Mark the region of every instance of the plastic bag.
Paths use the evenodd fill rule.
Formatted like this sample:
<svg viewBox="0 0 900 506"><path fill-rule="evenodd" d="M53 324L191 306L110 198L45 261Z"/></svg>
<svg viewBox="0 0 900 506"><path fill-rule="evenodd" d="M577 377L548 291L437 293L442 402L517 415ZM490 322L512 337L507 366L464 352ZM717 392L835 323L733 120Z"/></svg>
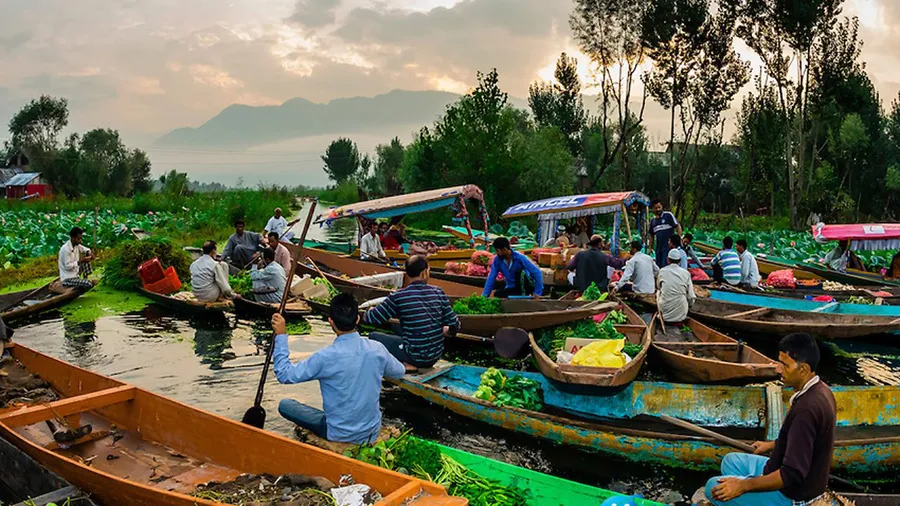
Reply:
<svg viewBox="0 0 900 506"><path fill-rule="evenodd" d="M622 351L624 347L625 339L605 339L593 342L579 350L572 358L572 365L583 366L598 367L619 368L624 366L628 362Z"/></svg>
<svg viewBox="0 0 900 506"><path fill-rule="evenodd" d="M768 285L773 287L788 288L792 289L796 287L796 282L793 270L789 269L785 269L772 272L767 276L766 282Z"/></svg>
<svg viewBox="0 0 900 506"><path fill-rule="evenodd" d="M574 354L563 350L559 350L556 355L556 364L571 364Z"/></svg>
<svg viewBox="0 0 900 506"><path fill-rule="evenodd" d="M689 271L692 281L705 281L710 279L704 270L700 268L690 268Z"/></svg>

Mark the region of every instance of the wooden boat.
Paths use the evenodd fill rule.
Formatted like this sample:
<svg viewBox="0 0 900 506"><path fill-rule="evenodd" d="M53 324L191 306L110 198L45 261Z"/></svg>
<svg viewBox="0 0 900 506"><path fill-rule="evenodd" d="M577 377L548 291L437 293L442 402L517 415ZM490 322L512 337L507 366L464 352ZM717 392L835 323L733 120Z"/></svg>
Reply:
<svg viewBox="0 0 900 506"><path fill-rule="evenodd" d="M71 504L77 504L83 506L97 506L88 496L54 473L47 470L26 454L5 440L0 437L0 469L5 470L0 475L0 488L13 496L13 501L31 499L28 504L43 505L50 503L65 504L68 499ZM24 506L25 502L15 505Z"/></svg>
<svg viewBox="0 0 900 506"><path fill-rule="evenodd" d="M221 315L234 309L234 303L230 300L211 302L202 302L194 300L184 300L167 295L160 294L149 291L137 286L137 291L142 295L150 299L154 302L171 310L176 312L200 316L205 315Z"/></svg>
<svg viewBox="0 0 900 506"><path fill-rule="evenodd" d="M835 271L823 265L806 262L798 264L798 268L815 275L823 279L851 285L871 287L876 286L900 286L900 281L890 280L878 274L854 269L847 269L846 272Z"/></svg>
<svg viewBox="0 0 900 506"><path fill-rule="evenodd" d="M443 487L353 460L194 408L153 393L54 359L14 343L10 349L12 355L30 372L49 382L62 399L56 401L0 412L0 435L41 464L107 505L162 506L213 506L221 503L190 495L199 485L210 481L229 482L243 473L282 475L292 473L324 477L336 483L344 473L352 475L357 483L368 484L382 494L381 506L402 505L464 506L468 501L447 496ZM94 431L63 449L57 445L44 421L64 416L73 425L91 424Z"/></svg>
<svg viewBox="0 0 900 506"><path fill-rule="evenodd" d="M457 249L453 250L439 250L432 254L427 255L428 264L433 268L443 268L446 262L468 262L475 250L473 249ZM388 258L395 261L399 264L403 264L409 259L409 255L403 251L391 250L386 250L385 252ZM349 255L356 259L360 259L360 250L356 249Z"/></svg>
<svg viewBox="0 0 900 506"><path fill-rule="evenodd" d="M777 435L792 391L776 387L746 387L645 382L633 382L621 388L593 390L589 395L567 393L539 374L512 372L540 382L544 393L544 404L554 413L569 413L564 416L509 407L499 407L473 397L485 368L457 365L428 370L392 381L413 394L463 416L502 428L639 462L715 472L719 469L722 457L734 450L713 440L692 435L655 418L661 413L747 440L774 439ZM895 476L900 467L900 387L831 386L838 408L833 468L837 472L873 476Z"/></svg>
<svg viewBox="0 0 900 506"><path fill-rule="evenodd" d="M800 279L816 279L818 280L825 279L813 272L803 269L804 264L790 260L776 257L772 257L756 254L755 256L758 266L761 275L766 276L775 271L788 269L793 270L795 278ZM692 244L697 250L710 255L715 255L722 249L706 243L694 241Z"/></svg>
<svg viewBox="0 0 900 506"><path fill-rule="evenodd" d="M248 318L261 319L270 318L278 309L279 304L271 303L264 303L253 301L243 297L237 296L233 301L235 312L240 316ZM283 315L287 319L299 319L312 313L310 306L305 301L296 300L286 304Z"/></svg>
<svg viewBox="0 0 900 506"><path fill-rule="evenodd" d="M313 248L327 251L339 254L350 254L356 248L351 242L344 243L328 242L306 239L303 244L303 248ZM299 237L294 239L299 243Z"/></svg>
<svg viewBox="0 0 900 506"><path fill-rule="evenodd" d="M896 318L900 317L900 306L882 305L857 304L842 302L819 302L793 298L779 297L726 290L710 290L710 299L753 306L828 314L881 316Z"/></svg>
<svg viewBox="0 0 900 506"><path fill-rule="evenodd" d="M558 325L588 318L600 313L612 311L618 307L616 303L579 303L572 301L550 301L519 299L502 299L500 302L503 309L503 313L491 314L459 314L460 331L465 333L484 336L493 336L502 327L514 327L530 330Z"/></svg>
<svg viewBox="0 0 900 506"><path fill-rule="evenodd" d="M88 290L62 286L58 279L37 289L21 291L0 295L0 315L6 323L38 314L45 311L58 308L74 300ZM94 285L98 284L94 280Z"/></svg>
<svg viewBox="0 0 900 506"><path fill-rule="evenodd" d="M841 241L846 242L849 250L895 250L900 248L900 224L895 223L867 224L829 224L819 223L811 227L811 233L815 241L820 244L826 244L832 241L837 242ZM844 272L835 271L828 266L820 263L803 262L801 268L830 280L853 285L868 286L879 285L900 286L900 280L887 279L881 275L863 270L849 269Z"/></svg>
<svg viewBox="0 0 900 506"><path fill-rule="evenodd" d="M875 305L900 305L900 287L884 287L860 288L848 290L827 290L819 288L806 288L800 287L793 289L767 286L762 292L745 290L730 286L720 286L709 289L713 292L723 291L756 295L763 295L769 297L774 297L805 300L809 297L829 296L840 302L844 303L851 297L862 297L871 301Z"/></svg>
<svg viewBox="0 0 900 506"><path fill-rule="evenodd" d="M689 331L669 325L664 328L660 325L656 325L656 332L653 338L653 349L660 359L669 369L678 381L689 383L710 383L747 380L766 380L778 377L777 363L750 347L708 327L690 317L685 323Z"/></svg>
<svg viewBox="0 0 900 506"><path fill-rule="evenodd" d="M865 315L839 314L767 308L702 298L696 300L691 308L690 315L712 325L748 333L774 335L784 335L796 332L805 332L822 339L836 339L855 338L896 331L900 330L900 318Z"/></svg>

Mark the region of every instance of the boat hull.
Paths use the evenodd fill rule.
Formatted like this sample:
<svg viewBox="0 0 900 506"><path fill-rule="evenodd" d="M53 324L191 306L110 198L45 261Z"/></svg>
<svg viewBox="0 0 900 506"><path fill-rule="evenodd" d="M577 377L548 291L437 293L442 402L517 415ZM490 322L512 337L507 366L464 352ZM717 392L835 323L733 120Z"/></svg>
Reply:
<svg viewBox="0 0 900 506"><path fill-rule="evenodd" d="M62 287L57 280L35 290L30 290L3 295L3 297L11 302L15 301L19 297L24 299L30 296L50 296L35 304L5 311L0 314L5 322L9 323L18 320L39 314L43 312L58 308L76 299L87 291L68 287Z"/></svg>
<svg viewBox="0 0 900 506"><path fill-rule="evenodd" d="M886 279L876 274L862 271L850 270L846 272L840 272L817 266L803 263L798 265L798 268L818 276L823 279L851 285L868 286L900 286L900 282Z"/></svg>
<svg viewBox="0 0 900 506"><path fill-rule="evenodd" d="M278 309L278 304L267 304L249 300L242 297L236 297L233 302L236 314L245 318L262 319L271 317ZM289 303L283 312L283 316L287 319L300 319L312 313L308 304L302 302L300 303Z"/></svg>
<svg viewBox="0 0 900 506"><path fill-rule="evenodd" d="M207 303L183 301L170 296L154 293L138 287L137 291L144 296L156 303L171 310L181 313L202 316L224 315L225 312L233 310L234 306L233 301Z"/></svg>

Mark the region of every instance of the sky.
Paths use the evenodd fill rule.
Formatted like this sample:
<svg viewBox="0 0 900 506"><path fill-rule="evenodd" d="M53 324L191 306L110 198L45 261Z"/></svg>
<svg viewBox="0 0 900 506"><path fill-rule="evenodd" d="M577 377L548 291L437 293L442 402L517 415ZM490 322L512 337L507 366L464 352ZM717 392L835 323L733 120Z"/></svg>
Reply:
<svg viewBox="0 0 900 506"><path fill-rule="evenodd" d="M145 147L170 129L201 124L231 104L276 105L296 96L320 103L343 97L376 95L395 89L465 92L475 84L475 72L497 66L503 90L523 99L532 81L551 78L554 64L562 50L578 56L582 75L587 77L588 61L576 51L567 20L574 4L567 0L83 0L0 0L0 18L7 20L0 35L0 118L8 118L30 99L44 93L68 98L70 105L70 131L82 131L100 126L119 129L128 145ZM843 14L859 16L868 71L887 106L900 90L900 2L893 0L847 0ZM325 148L306 141L302 146L279 146L280 150L308 156ZM364 140L360 148L370 150L376 140ZM651 138L662 138L662 132L650 132ZM210 172L197 179L214 180ZM759 62L746 53L756 67Z"/></svg>

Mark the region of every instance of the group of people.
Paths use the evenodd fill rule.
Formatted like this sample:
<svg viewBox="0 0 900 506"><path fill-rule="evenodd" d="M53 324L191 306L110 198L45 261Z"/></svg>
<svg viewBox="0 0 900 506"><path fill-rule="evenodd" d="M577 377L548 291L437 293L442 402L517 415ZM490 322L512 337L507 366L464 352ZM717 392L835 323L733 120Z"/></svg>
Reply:
<svg viewBox="0 0 900 506"><path fill-rule="evenodd" d="M390 225L386 222L379 223L371 220L366 226L366 233L360 238L360 258L364 260L375 261L384 263L389 261L386 251L400 250L402 245L409 242L405 235L406 227L403 223L397 223Z"/></svg>

